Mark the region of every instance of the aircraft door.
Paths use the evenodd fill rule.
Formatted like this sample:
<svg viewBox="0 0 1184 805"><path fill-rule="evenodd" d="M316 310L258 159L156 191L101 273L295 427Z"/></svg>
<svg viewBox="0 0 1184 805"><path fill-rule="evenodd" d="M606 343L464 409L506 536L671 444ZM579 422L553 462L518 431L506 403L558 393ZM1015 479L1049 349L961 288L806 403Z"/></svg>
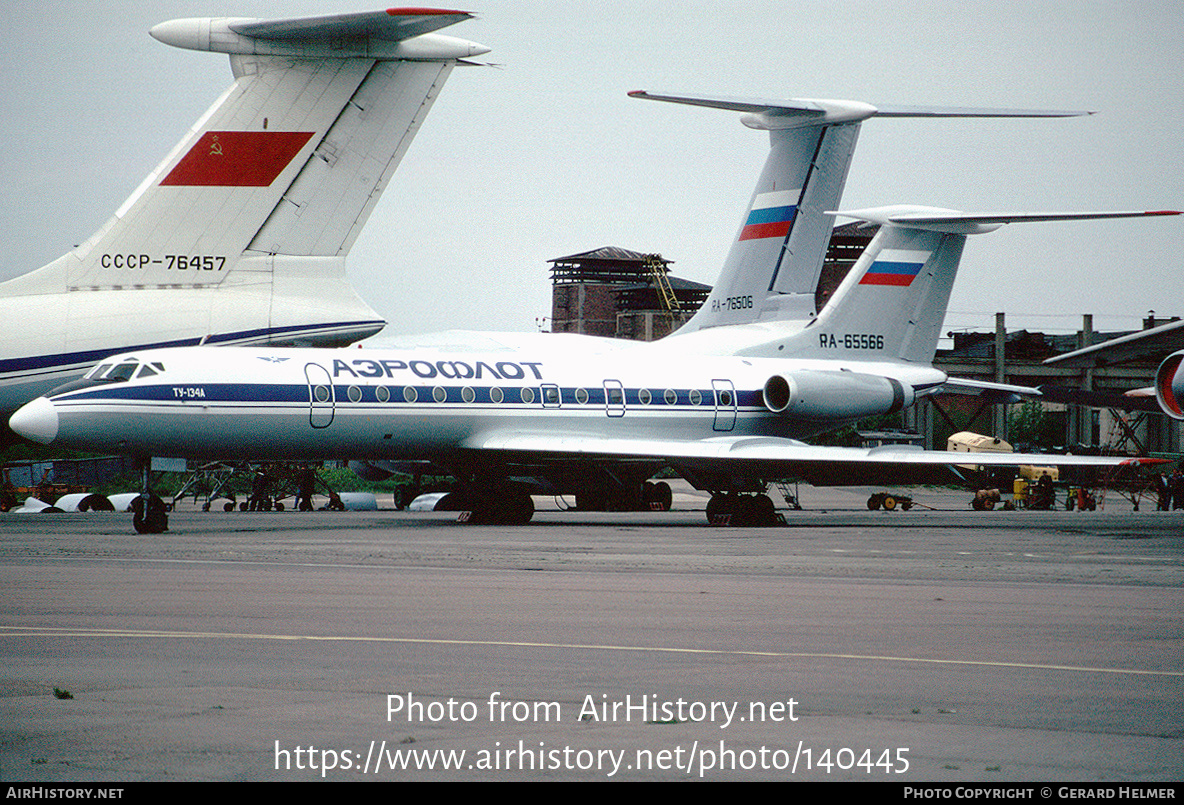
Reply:
<svg viewBox="0 0 1184 805"><path fill-rule="evenodd" d="M310 411L310 425L314 428L326 428L333 422L335 405L335 393L331 377L326 369L317 363L306 363L305 372L309 387Z"/></svg>
<svg viewBox="0 0 1184 805"><path fill-rule="evenodd" d="M730 380L713 379L712 383L714 393L715 413L713 427L714 431L732 431L735 425L737 413L736 395L733 384Z"/></svg>
<svg viewBox="0 0 1184 805"><path fill-rule="evenodd" d="M606 414L610 417L623 417L625 413L625 397L623 388L621 382L617 380L604 380L603 385L605 394L606 410Z"/></svg>

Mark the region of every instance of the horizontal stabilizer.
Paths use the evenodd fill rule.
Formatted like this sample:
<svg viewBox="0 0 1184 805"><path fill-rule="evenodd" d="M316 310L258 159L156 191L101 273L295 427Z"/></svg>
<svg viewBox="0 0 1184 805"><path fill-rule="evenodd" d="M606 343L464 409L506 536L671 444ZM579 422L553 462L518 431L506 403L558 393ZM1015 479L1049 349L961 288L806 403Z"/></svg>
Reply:
<svg viewBox="0 0 1184 805"><path fill-rule="evenodd" d="M889 206L846 211L835 211L831 214L881 225L893 225L922 230L958 234L978 234L993 231L1004 224L1022 222L1041 222L1179 215L1183 213L1173 210L1141 211L1014 213L999 212L968 214L953 210L905 205Z"/></svg>
<svg viewBox="0 0 1184 805"><path fill-rule="evenodd" d="M856 101L797 98L780 100L657 93L639 90L628 93L631 97L728 110L747 113L742 122L751 127L774 129L817 124L859 121L872 117L968 118L1069 117L1093 114L1089 111L954 107L904 106L879 106Z"/></svg>
<svg viewBox="0 0 1184 805"><path fill-rule="evenodd" d="M332 15L308 18L265 20L246 18L189 18L172 20L153 27L149 33L159 41L179 48L236 55L345 58L350 57L421 61L454 60L488 53L490 48L465 40L433 34L437 30L471 18L472 14L461 11L408 8L383 11Z"/></svg>
<svg viewBox="0 0 1184 805"><path fill-rule="evenodd" d="M384 11L334 15L308 18L267 21L234 22L229 25L230 29L244 36L261 39L306 42L342 37L353 38L374 38L389 41L399 41L440 29L473 17L470 13L461 11L429 9L425 8L405 9L394 8Z"/></svg>

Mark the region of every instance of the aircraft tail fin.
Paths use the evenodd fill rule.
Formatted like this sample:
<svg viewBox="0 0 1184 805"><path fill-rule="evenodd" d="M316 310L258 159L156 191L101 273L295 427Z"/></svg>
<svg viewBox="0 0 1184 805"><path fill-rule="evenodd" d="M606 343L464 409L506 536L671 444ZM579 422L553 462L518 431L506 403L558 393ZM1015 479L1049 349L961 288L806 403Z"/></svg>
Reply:
<svg viewBox="0 0 1184 805"><path fill-rule="evenodd" d="M318 276L342 288L341 315L369 319L366 335L381 329L382 321L348 289L343 261L455 63L488 51L486 47L431 32L471 17L465 12L396 8L381 12L283 20L185 19L162 23L151 30L153 37L172 46L229 54L235 81L99 232L55 263L13 282L4 290L16 294L93 290L193 288L271 287L270 302L278 308L278 296L291 292L279 276ZM329 300L320 295L317 305L327 309Z"/></svg>
<svg viewBox="0 0 1184 805"><path fill-rule="evenodd" d="M933 358L967 235L991 232L1006 223L1140 217L1179 214L1174 211L1054 213L1000 213L970 214L928 207L898 206L834 213L880 225L881 229L815 320L799 333L777 342L769 342L743 354L789 357L822 357L849 360L900 361L928 365Z"/></svg>
<svg viewBox="0 0 1184 805"><path fill-rule="evenodd" d="M772 100L661 94L640 91L629 93L634 97L741 112L744 125L770 133L770 151L719 277L708 300L676 334L685 334L716 326L783 321L808 321L816 315L815 292L833 227L834 211L839 205L862 121L872 117L1058 117L1081 115L1087 112L974 108L877 106L851 101L811 99Z"/></svg>

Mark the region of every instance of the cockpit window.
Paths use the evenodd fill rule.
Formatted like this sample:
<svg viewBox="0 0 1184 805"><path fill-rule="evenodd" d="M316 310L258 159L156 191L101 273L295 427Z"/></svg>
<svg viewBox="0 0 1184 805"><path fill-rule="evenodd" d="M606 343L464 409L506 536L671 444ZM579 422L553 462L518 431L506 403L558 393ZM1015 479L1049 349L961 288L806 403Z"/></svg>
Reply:
<svg viewBox="0 0 1184 805"><path fill-rule="evenodd" d="M94 382L118 382L127 381L133 378L145 378L164 373L165 368L162 362L142 363L135 359L129 359L117 364L109 363L100 364L85 374L84 379Z"/></svg>
<svg viewBox="0 0 1184 805"><path fill-rule="evenodd" d="M139 367L139 362L125 362L115 366L105 375L101 379L109 382L128 381Z"/></svg>

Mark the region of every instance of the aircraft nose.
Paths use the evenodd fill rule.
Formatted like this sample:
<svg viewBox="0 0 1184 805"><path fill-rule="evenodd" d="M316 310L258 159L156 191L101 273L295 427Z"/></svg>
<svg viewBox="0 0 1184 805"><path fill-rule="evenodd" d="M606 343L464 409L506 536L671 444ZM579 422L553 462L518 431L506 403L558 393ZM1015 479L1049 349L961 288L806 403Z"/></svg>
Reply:
<svg viewBox="0 0 1184 805"><path fill-rule="evenodd" d="M54 405L48 398L40 397L25 405L14 413L9 420L9 424L13 431L26 438L42 444L48 444L56 438L59 428L59 417Z"/></svg>

